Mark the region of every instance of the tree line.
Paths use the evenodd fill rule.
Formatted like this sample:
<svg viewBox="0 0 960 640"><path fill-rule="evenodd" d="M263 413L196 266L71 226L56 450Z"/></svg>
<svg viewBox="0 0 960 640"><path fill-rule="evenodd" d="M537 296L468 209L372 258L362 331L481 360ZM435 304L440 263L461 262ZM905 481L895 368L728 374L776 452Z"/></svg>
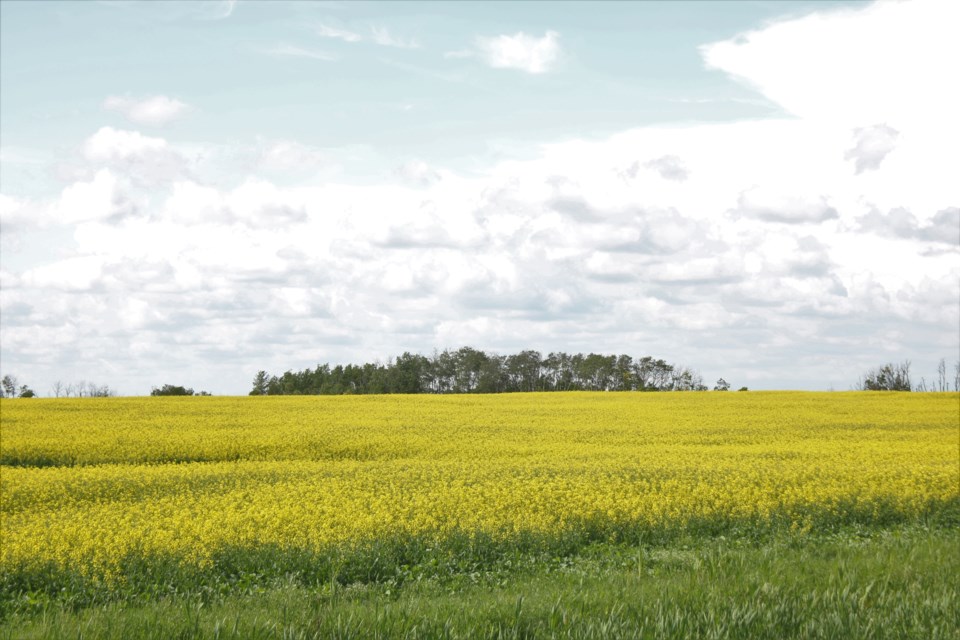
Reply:
<svg viewBox="0 0 960 640"><path fill-rule="evenodd" d="M384 364L379 362L330 366L325 364L299 371L287 371L278 377L261 370L256 375L249 395L293 395L495 393L537 391L707 391L702 376L694 369L646 356L637 359L625 354L613 355L552 352L544 357L539 351L527 350L511 355L489 354L470 347L436 352L430 357L406 352ZM867 370L852 386L853 390L935 392L960 391L960 360L949 372L945 358L938 362L936 377L929 381L922 377L918 383L911 379L911 362L889 363ZM51 388L51 397L112 397L117 393L108 386L86 381L67 383L57 380ZM0 398L32 398L38 395L12 375L0 378ZM209 392L171 384L151 389L150 396L210 396ZM721 377L712 388L716 391L728 391L731 385Z"/></svg>
<svg viewBox="0 0 960 640"><path fill-rule="evenodd" d="M871 369L861 376L854 386L854 390L879 391L894 391L945 392L951 390L951 382L954 391L960 391L960 360L954 365L953 380L950 380L947 369L946 359L942 357L938 364L937 377L929 382L923 376L918 384L912 381L910 372L911 364L909 360L898 363L888 363Z"/></svg>
<svg viewBox="0 0 960 640"><path fill-rule="evenodd" d="M287 371L278 377L261 370L256 374L250 395L289 395L490 393L587 390L595 391L704 391L708 389L699 373L693 369L648 356L636 358L624 354L613 355L552 352L545 356L538 351L528 349L508 356L489 353L468 346L453 350L446 350L427 356L406 352L384 364L379 362L330 366L326 363L299 371ZM730 386L721 377L715 390L726 390Z"/></svg>
<svg viewBox="0 0 960 640"><path fill-rule="evenodd" d="M31 398L36 396L35 392L26 385L20 385L18 380L15 376L9 375L5 375L0 381L0 397L21 398Z"/></svg>
<svg viewBox="0 0 960 640"><path fill-rule="evenodd" d="M192 389L184 386L168 384L164 384L161 388L153 387L150 393L151 396L211 396L212 394L206 391L200 391L196 392Z"/></svg>
<svg viewBox="0 0 960 640"><path fill-rule="evenodd" d="M58 398L74 397L78 398L89 397L114 397L117 393L107 385L101 385L94 382L83 380L75 382L65 382L58 380L53 383L49 396ZM38 396L28 385L20 385L17 377L9 374L0 379L0 397L17 398L31 398Z"/></svg>

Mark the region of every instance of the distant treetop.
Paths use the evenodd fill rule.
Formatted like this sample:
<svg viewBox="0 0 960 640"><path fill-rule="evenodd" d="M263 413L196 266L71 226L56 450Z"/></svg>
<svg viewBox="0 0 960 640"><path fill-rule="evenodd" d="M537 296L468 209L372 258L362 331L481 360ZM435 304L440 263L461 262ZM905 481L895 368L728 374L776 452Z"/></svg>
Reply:
<svg viewBox="0 0 960 640"><path fill-rule="evenodd" d="M532 349L509 355L490 354L467 346L459 349L436 352L430 357L407 352L385 363L371 363L330 366L325 364L298 372L288 371L278 377L262 370L256 373L250 395L411 394L534 392L580 390L607 391L707 391L701 375L695 370L648 356L636 359L628 355L613 355L554 352L544 355Z"/></svg>
<svg viewBox="0 0 960 640"><path fill-rule="evenodd" d="M177 386L169 384L165 384L160 388L154 387L151 391L150 396L193 396L195 391L191 388L186 388L182 386Z"/></svg>

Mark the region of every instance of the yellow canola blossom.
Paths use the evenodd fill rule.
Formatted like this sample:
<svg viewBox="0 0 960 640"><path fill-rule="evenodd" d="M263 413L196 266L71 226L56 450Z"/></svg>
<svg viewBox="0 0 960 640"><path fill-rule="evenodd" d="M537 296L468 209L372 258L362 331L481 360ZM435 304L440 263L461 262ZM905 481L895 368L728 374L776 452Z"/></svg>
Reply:
<svg viewBox="0 0 960 640"><path fill-rule="evenodd" d="M0 570L13 571L47 564L105 578L129 557L171 557L203 568L220 549L265 545L314 551L405 535L440 539L455 532L507 539L524 533L559 534L586 526L605 527L607 531L682 526L699 522L792 522L801 527L813 522L919 517L960 501L960 398L959 394L771 393L563 393L486 396L410 396L4 400L0 406Z"/></svg>

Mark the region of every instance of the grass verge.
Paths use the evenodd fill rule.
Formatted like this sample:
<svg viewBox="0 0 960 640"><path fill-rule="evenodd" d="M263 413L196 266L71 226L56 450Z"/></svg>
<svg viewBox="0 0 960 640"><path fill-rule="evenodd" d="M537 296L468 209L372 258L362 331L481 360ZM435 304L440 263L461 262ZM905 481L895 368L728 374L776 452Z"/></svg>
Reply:
<svg viewBox="0 0 960 640"><path fill-rule="evenodd" d="M280 579L262 580L241 565L226 588L200 587L184 592L143 594L135 599L76 602L56 598L11 610L2 623L0 638L687 638L960 638L960 529L910 525L881 528L848 528L828 534L777 534L763 537L685 536L636 544L595 543L564 549L515 548L491 555L453 558L423 550L375 575L334 573L332 579L314 582L292 573Z"/></svg>

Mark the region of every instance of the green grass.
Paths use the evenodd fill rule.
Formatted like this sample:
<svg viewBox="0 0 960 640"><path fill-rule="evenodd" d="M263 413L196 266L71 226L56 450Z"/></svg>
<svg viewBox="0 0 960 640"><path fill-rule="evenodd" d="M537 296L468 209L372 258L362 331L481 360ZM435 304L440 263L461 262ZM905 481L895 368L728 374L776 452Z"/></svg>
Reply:
<svg viewBox="0 0 960 640"><path fill-rule="evenodd" d="M185 591L143 593L125 598L107 597L76 601L21 592L0 626L0 638L688 638L960 638L960 531L954 525L929 527L916 524L881 528L848 527L828 534L793 534L785 532L762 536L682 536L636 544L591 543L566 547L516 546L499 550L487 545L472 551L418 549L416 553L381 560L382 571L345 567L346 572L318 572L310 579L302 572L270 577L237 564L230 582L196 585ZM23 599L38 598L32 606Z"/></svg>

